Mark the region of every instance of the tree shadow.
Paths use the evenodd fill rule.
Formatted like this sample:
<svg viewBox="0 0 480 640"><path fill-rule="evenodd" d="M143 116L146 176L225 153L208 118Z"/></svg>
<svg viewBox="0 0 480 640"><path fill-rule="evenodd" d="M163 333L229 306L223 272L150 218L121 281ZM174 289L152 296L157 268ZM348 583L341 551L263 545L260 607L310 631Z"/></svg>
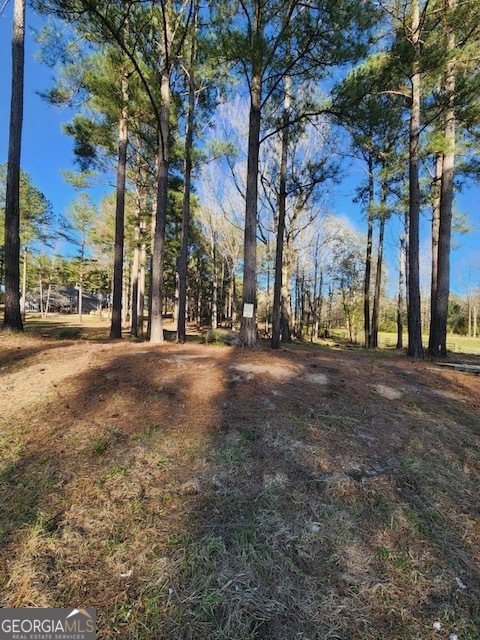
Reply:
<svg viewBox="0 0 480 640"><path fill-rule="evenodd" d="M376 639L433 637L432 620L455 620L459 630L473 634L478 567L473 560L460 576L459 554L474 554L474 529L461 541L458 531L474 521L479 460L464 460L475 439L474 412L455 399L438 396L420 406L421 391L439 387L437 377L421 368L363 354L291 349L246 351L239 348L166 345L162 347L124 344L106 354L101 365L80 373L36 413L39 426L1 476L8 507L0 522L5 532L2 557L8 578L3 605L30 606L35 602L53 606L97 606L101 636L105 638L311 638ZM380 396L375 386L381 383L403 391L395 402ZM436 425L450 406L449 425ZM436 460L432 453L432 437L439 443ZM457 439L447 436L455 421ZM454 421L459 405L464 413Z"/></svg>

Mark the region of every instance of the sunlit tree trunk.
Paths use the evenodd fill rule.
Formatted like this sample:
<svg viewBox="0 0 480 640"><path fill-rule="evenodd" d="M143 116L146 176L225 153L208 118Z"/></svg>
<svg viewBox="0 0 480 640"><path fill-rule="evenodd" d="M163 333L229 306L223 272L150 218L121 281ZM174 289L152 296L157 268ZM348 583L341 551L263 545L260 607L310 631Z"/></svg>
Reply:
<svg viewBox="0 0 480 640"><path fill-rule="evenodd" d="M24 69L25 25L25 0L15 0L14 5L12 48L12 73L9 140L5 211L5 307L3 327L8 330L17 331L23 331L23 326L20 308L20 217L19 202L21 141L23 117Z"/></svg>
<svg viewBox="0 0 480 640"><path fill-rule="evenodd" d="M273 349L278 349L280 345L281 331L282 299L283 255L285 232L287 167L289 138L289 130L287 125L289 117L291 99L290 92L290 78L287 74L285 78L285 89L282 138L281 147L280 176L278 206L278 218L276 242L275 265L274 294L272 324L272 334L271 345Z"/></svg>
<svg viewBox="0 0 480 640"><path fill-rule="evenodd" d="M146 246L145 242L142 242L140 256L140 270L139 275L138 298L138 308L137 312L138 324L137 336L143 336L144 328L144 317L145 295L146 266Z"/></svg>
<svg viewBox="0 0 480 640"><path fill-rule="evenodd" d="M251 104L250 108L247 173L246 208L244 239L244 270L243 293L243 303L241 329L241 342L244 347L255 347L257 338L256 317L256 307L257 303L256 290L257 285L256 278L257 210L259 152L261 113L261 91L262 83L261 74L258 72L253 75L251 86ZM246 313L246 304L251 309L251 313Z"/></svg>
<svg viewBox="0 0 480 640"><path fill-rule="evenodd" d="M408 277L409 281L408 292L409 303L408 308L408 355L416 359L423 359L423 352L421 326L420 274L419 265L419 232L420 210L419 161L420 111L421 84L420 69L420 13L419 0L414 0L412 8L413 13L412 18L413 69L411 81L412 89L412 98L410 120L409 151L409 262Z"/></svg>
<svg viewBox="0 0 480 640"><path fill-rule="evenodd" d="M435 171L435 177L433 187L432 225L432 267L431 278L430 301L430 325L429 352L432 352L433 323L435 316L435 304L437 292L438 264L438 248L440 220L440 202L441 184L443 160L443 153L437 153Z"/></svg>
<svg viewBox="0 0 480 640"><path fill-rule="evenodd" d="M211 311L211 324L213 330L217 329L218 325L218 282L217 259L217 236L215 230L213 233L213 240L211 249L212 271L212 288Z"/></svg>
<svg viewBox="0 0 480 640"><path fill-rule="evenodd" d="M368 162L368 189L369 193L368 204L368 215L367 242L365 264L364 289L364 325L365 347L369 349L372 345L371 342L372 338L371 333L370 308L371 269L373 237L374 213L373 207L374 203L374 187L373 164L373 157L369 153Z"/></svg>
<svg viewBox="0 0 480 640"><path fill-rule="evenodd" d="M383 263L383 248L385 224L385 218L383 215L380 220L380 224L377 259L377 268L375 282L374 300L373 305L371 334L372 332L371 344L372 348L378 348L379 315L380 308L381 288L382 271Z"/></svg>
<svg viewBox="0 0 480 640"><path fill-rule="evenodd" d="M130 331L132 336L138 336L139 290L140 253L141 249L141 203L139 186L137 183L136 188L135 222L134 231L134 245L131 278L131 312L130 316L131 322L131 327Z"/></svg>
<svg viewBox="0 0 480 640"><path fill-rule="evenodd" d="M161 99L159 137L159 144L157 184L157 198L156 205L154 238L152 256L150 286L150 342L159 344L164 342L162 313L163 299L163 278L165 243L165 235L168 199L169 148L171 95L170 78L172 61L170 60L172 36L171 29L171 0L167 0L162 4L163 26L163 32L160 44L160 50L163 66L161 71L160 90Z"/></svg>
<svg viewBox="0 0 480 640"><path fill-rule="evenodd" d="M380 309L381 287L382 279L383 257L384 236L386 219L386 201L387 195L386 186L382 184L381 202L383 206L383 209L380 215L378 246L377 257L377 265L375 282L374 299L372 317L372 324L371 331L372 335L371 340L371 344L372 348L378 348L379 315Z"/></svg>
<svg viewBox="0 0 480 640"><path fill-rule="evenodd" d="M310 341L313 342L318 336L318 317L317 310L318 312L317 291L318 265L318 250L319 252L318 240L315 246L314 263L314 275L312 293L312 302L311 306L312 310L312 320L310 336ZM322 279L322 273L320 273L320 292L322 285L321 281Z"/></svg>
<svg viewBox="0 0 480 640"><path fill-rule="evenodd" d="M44 317L47 317L49 311L49 307L51 294L52 286L50 282L47 289L47 295L46 299L45 308Z"/></svg>
<svg viewBox="0 0 480 640"><path fill-rule="evenodd" d="M405 269L405 262L406 258L405 253L405 230L403 235L400 239L399 277L398 289L397 308L397 340L396 349L403 349L403 326L404 304Z"/></svg>
<svg viewBox="0 0 480 640"><path fill-rule="evenodd" d="M46 315L44 313L43 296L43 283L41 275L39 278L39 299L41 316L42 318Z"/></svg>
<svg viewBox="0 0 480 640"><path fill-rule="evenodd" d="M26 309L26 298L27 276L27 265L28 249L26 245L23 252L23 264L22 285L21 308L21 313L23 322L25 321Z"/></svg>
<svg viewBox="0 0 480 640"><path fill-rule="evenodd" d="M182 210L182 220L180 253L178 265L178 311L177 334L177 342L182 343L186 342L186 312L187 290L188 246L189 239L190 217L190 204L193 136L195 103L195 81L194 72L196 56L196 46L192 41L192 46L189 74L189 94L187 124L185 143L184 178L184 188Z"/></svg>
<svg viewBox="0 0 480 640"><path fill-rule="evenodd" d="M253 38L252 75L250 83L250 103L246 194L246 206L244 236L244 269L242 319L240 332L242 345L246 347L255 347L257 338L256 315L257 298L256 293L257 283L256 278L257 268L256 261L258 189L258 176L260 137L262 91L262 72L263 28L262 3L258 1L255 4L255 15L253 25ZM254 312L246 313L247 305Z"/></svg>
<svg viewBox="0 0 480 640"><path fill-rule="evenodd" d="M451 28L447 38L447 47L449 58L447 65L445 84L445 91L448 101L448 107L445 115L444 130L445 146L446 150L443 157L441 180L439 221L438 248L437 284L431 323L431 334L429 348L429 352L432 357L446 357L447 353L446 345L447 329L448 305L450 289L450 261L453 193L454 180L455 142L455 60L454 56L455 44L455 34ZM457 0L447 0L447 10L453 10Z"/></svg>
<svg viewBox="0 0 480 640"><path fill-rule="evenodd" d="M290 282L290 273L288 260L284 260L282 280L281 299L281 337L283 342L287 342L291 340L291 315L290 294L289 290Z"/></svg>
<svg viewBox="0 0 480 640"><path fill-rule="evenodd" d="M119 124L118 155L116 193L115 230L114 264L113 287L112 315L110 333L110 338L119 340L122 336L122 302L124 247L125 194L128 135L128 78L123 74L122 79L122 98L123 104ZM123 307L128 303L125 299Z"/></svg>
<svg viewBox="0 0 480 640"><path fill-rule="evenodd" d="M129 264L127 260L123 267L123 286L122 301L121 318L122 326L126 327L128 323L129 318L130 304L130 275Z"/></svg>
<svg viewBox="0 0 480 640"><path fill-rule="evenodd" d="M78 302L77 306L78 316L79 322L82 323L83 307L83 265L80 270L79 280L78 293ZM82 257L82 261L83 263L83 259Z"/></svg>

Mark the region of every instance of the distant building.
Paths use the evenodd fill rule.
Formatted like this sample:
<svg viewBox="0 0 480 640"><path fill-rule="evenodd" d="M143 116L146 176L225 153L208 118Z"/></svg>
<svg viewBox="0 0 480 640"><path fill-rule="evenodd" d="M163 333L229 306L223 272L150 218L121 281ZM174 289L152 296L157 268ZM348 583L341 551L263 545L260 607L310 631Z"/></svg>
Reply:
<svg viewBox="0 0 480 640"><path fill-rule="evenodd" d="M48 312L61 313L78 313L78 290L75 286L70 286L59 288L52 286L48 295L48 288L46 286L43 291L43 304L45 305L48 297ZM84 291L82 295L82 311L87 314L98 310L102 304L103 296L100 294L94 294ZM26 301L26 311L35 312L40 312L40 304L39 300L40 294L38 287L33 293L27 292Z"/></svg>

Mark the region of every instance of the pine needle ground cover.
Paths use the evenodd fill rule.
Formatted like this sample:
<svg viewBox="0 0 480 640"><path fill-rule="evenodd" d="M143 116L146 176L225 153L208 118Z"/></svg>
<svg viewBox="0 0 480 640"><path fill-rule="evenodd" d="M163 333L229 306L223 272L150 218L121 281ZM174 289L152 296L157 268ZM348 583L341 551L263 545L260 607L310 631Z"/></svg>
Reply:
<svg viewBox="0 0 480 640"><path fill-rule="evenodd" d="M480 527L479 523L480 453L480 377L438 369L431 363L414 364L393 354L321 348L244 351L235 347L191 344L150 347L147 343L107 342L94 333L88 341L41 331L25 337L0 336L1 419L0 604L5 607L96 606L100 639L346 640L435 639L455 634L462 640L480 638Z"/></svg>

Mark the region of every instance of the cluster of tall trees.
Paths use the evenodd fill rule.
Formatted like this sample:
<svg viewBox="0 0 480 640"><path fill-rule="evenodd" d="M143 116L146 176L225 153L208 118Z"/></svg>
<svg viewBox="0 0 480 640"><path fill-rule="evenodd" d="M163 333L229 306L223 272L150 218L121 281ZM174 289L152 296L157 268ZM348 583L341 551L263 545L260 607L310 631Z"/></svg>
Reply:
<svg viewBox="0 0 480 640"><path fill-rule="evenodd" d="M476 65L471 56L472 47L478 47L479 29L475 2L458 3L454 0L427 2L413 1L406 3L380 3L386 31L382 34L385 40L361 65L352 71L336 90L336 117L346 124L354 144L367 164L368 183L363 194L366 204L368 223L364 294L365 346L377 346L379 285L381 280L383 243L386 220L396 211L404 214L404 228L400 240L400 273L398 310L400 347L402 334L403 284L405 280L408 327L408 353L415 358L423 358L420 283L420 213L430 209L432 222L431 313L428 351L432 357L445 356L450 279L451 236L454 219L453 200L456 174L458 183L463 173L475 172L478 137L478 75ZM374 220L379 224L376 278L373 312L370 303L370 281ZM346 119L345 108L349 106L351 110Z"/></svg>
<svg viewBox="0 0 480 640"><path fill-rule="evenodd" d="M420 211L432 210L432 262L430 355L445 355L449 290L449 265L455 177L475 173L474 157L478 138L478 75L472 54L478 44L477 0L452 0L364 3L347 0L244 0L201 4L196 0L35 0L34 7L50 19L40 38L43 58L56 69L57 84L45 96L51 103L77 105L79 113L64 128L73 137L80 174L69 177L76 187L84 187L96 173L110 171L117 176L109 226L97 216L91 233L97 246L113 247L111 338L120 338L128 310L133 335L143 333L143 300L148 299L147 339L155 343L163 342L162 318L169 299L174 307L178 342L185 341L185 318L200 318L207 308L214 328L220 315L240 321L241 343L248 347L256 346L259 281L267 290L265 316L274 348L294 334L317 338L322 314L339 291L351 338L358 308L358 288L363 289L363 316L366 347L378 346L385 229L391 216L401 217L404 229L399 240L398 346L402 346L402 323L406 311L409 355L422 358L419 246ZM23 75L24 0L15 0L13 50L12 108L5 216L6 279L5 328L22 329L19 301L19 164ZM359 243L326 214L326 190L338 177L341 150L335 136L339 126L348 134L353 154L365 161L367 180L357 196L368 216L364 263L358 267Z"/></svg>

